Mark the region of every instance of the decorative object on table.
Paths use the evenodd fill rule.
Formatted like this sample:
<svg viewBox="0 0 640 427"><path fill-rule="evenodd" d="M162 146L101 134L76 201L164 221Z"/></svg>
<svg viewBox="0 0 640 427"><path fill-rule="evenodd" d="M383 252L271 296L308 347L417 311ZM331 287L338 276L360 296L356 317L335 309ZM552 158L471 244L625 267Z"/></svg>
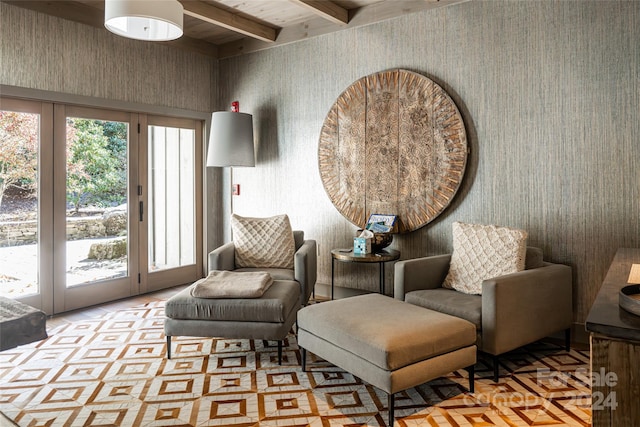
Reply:
<svg viewBox="0 0 640 427"><path fill-rule="evenodd" d="M371 239L371 252L376 253L390 245L393 240L393 236L391 233L395 230L396 224L397 216L393 215L375 214L371 214L367 222L365 229L373 232ZM358 230L359 234L364 230Z"/></svg>
<svg viewBox="0 0 640 427"><path fill-rule="evenodd" d="M380 233L373 232L370 238L371 244L370 253L377 253L381 251L387 247L392 243L393 239L393 234L384 232ZM367 230L358 229L356 233L356 237L360 236L362 232Z"/></svg>
<svg viewBox="0 0 640 427"><path fill-rule="evenodd" d="M389 233L374 233L372 240L372 252L377 253L381 251L392 243L393 239L393 234Z"/></svg>
<svg viewBox="0 0 640 427"><path fill-rule="evenodd" d="M397 216L393 215L371 214L367 222L366 229L372 231L376 233L391 233L394 229L396 224Z"/></svg>
<svg viewBox="0 0 640 427"><path fill-rule="evenodd" d="M353 252L357 255L364 254L368 254L372 252L372 240L374 236L374 233L368 230L359 230L359 235L354 238L354 247Z"/></svg>
<svg viewBox="0 0 640 427"><path fill-rule="evenodd" d="M621 288L619 294L619 306L629 313L640 316L640 264L632 264L628 280L627 281L630 285Z"/></svg>
<svg viewBox="0 0 640 427"><path fill-rule="evenodd" d="M630 285L622 288L619 293L619 304L621 308L630 313L640 316L640 285Z"/></svg>
<svg viewBox="0 0 640 427"><path fill-rule="evenodd" d="M356 81L339 96L327 114L319 138L318 158L320 175L325 191L336 208L344 217L360 228L365 228L367 219L372 212L385 212L398 216L397 231L401 233L415 230L431 222L449 206L462 181L466 166L468 150L465 128L461 115L454 102L442 88L427 77L406 70L396 69L369 75Z"/></svg>

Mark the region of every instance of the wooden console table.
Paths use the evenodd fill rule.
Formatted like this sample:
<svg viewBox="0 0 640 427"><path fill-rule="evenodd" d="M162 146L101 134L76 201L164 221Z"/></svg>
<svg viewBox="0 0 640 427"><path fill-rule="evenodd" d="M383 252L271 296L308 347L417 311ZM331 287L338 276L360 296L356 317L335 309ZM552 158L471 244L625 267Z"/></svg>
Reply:
<svg viewBox="0 0 640 427"><path fill-rule="evenodd" d="M592 423L593 427L609 426L614 427L640 425L640 406L638 402L640 386L640 317L630 313L619 307L619 292L622 287L626 286L632 263L640 263L640 248L621 248L617 252L587 318L585 327L590 334L592 382Z"/></svg>

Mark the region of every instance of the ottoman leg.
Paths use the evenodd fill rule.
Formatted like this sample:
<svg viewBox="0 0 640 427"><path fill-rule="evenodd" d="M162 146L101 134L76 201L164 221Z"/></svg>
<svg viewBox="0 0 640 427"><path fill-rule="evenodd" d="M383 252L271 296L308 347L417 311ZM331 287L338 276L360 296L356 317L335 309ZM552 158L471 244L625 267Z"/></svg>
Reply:
<svg viewBox="0 0 640 427"><path fill-rule="evenodd" d="M280 340L278 342L278 364L281 365L282 365L282 356L283 342L284 341Z"/></svg>
<svg viewBox="0 0 640 427"><path fill-rule="evenodd" d="M306 349L302 348L300 348L301 352L301 367L303 372L306 372Z"/></svg>
<svg viewBox="0 0 640 427"><path fill-rule="evenodd" d="M395 418L394 415L394 394L392 393L388 393L388 397L389 417L389 424L388 422L389 427L393 427Z"/></svg>
<svg viewBox="0 0 640 427"><path fill-rule="evenodd" d="M171 359L171 336L167 336L167 358L170 359Z"/></svg>

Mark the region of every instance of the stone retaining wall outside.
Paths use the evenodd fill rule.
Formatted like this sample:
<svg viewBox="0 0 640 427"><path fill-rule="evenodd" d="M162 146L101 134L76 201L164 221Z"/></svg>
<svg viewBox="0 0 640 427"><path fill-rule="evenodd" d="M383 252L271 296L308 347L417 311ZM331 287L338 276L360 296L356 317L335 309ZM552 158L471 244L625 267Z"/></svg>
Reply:
<svg viewBox="0 0 640 427"><path fill-rule="evenodd" d="M37 220L29 220L27 221L20 221L0 223L0 247L9 246L14 246L37 243ZM99 237L107 237L106 229L101 215L96 217L67 218L67 236L68 240L78 240Z"/></svg>

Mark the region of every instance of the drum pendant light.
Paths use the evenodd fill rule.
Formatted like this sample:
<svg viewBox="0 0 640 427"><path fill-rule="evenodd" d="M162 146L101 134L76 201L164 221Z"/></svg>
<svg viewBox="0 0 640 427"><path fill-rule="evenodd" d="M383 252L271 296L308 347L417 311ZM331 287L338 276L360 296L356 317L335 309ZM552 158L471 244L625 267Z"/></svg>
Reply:
<svg viewBox="0 0 640 427"><path fill-rule="evenodd" d="M132 39L150 41L167 41L177 39L183 35L183 6L178 0L105 0L105 27L110 31L118 35Z"/></svg>

